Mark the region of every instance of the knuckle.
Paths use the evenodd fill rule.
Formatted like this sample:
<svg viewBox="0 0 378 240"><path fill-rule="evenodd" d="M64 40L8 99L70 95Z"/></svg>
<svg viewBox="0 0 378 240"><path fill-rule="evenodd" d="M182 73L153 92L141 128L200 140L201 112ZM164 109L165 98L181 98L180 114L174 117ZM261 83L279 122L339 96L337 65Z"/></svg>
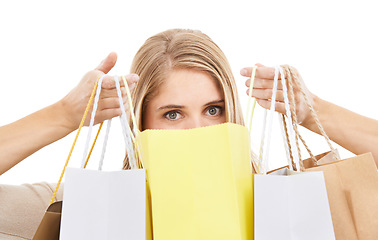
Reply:
<svg viewBox="0 0 378 240"><path fill-rule="evenodd" d="M270 85L270 81L263 79L261 79L260 82L261 87L263 88L267 88L272 87Z"/></svg>
<svg viewBox="0 0 378 240"><path fill-rule="evenodd" d="M112 106L117 107L119 108L120 106L119 99L115 97L116 98L112 98Z"/></svg>
<svg viewBox="0 0 378 240"><path fill-rule="evenodd" d="M106 89L113 88L114 86L114 80L108 76L104 77L104 78L102 82L101 87Z"/></svg>
<svg viewBox="0 0 378 240"><path fill-rule="evenodd" d="M268 90L265 90L263 95L265 99L270 99L272 97L272 93L273 93L271 89L266 89Z"/></svg>

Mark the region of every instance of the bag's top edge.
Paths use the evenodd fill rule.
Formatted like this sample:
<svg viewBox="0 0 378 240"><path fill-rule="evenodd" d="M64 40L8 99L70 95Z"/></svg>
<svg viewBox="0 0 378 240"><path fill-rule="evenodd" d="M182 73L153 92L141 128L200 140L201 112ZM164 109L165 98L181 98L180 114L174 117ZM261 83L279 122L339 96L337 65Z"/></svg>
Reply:
<svg viewBox="0 0 378 240"><path fill-rule="evenodd" d="M209 126L199 127L200 128L183 129L148 129L144 130L141 132L139 133L142 134L148 132L165 131L173 132L182 131L186 131L184 132L191 131L201 131L202 129L215 128L225 125L229 125L242 127L245 128L245 126L238 124L230 122L225 122L227 123L223 123Z"/></svg>

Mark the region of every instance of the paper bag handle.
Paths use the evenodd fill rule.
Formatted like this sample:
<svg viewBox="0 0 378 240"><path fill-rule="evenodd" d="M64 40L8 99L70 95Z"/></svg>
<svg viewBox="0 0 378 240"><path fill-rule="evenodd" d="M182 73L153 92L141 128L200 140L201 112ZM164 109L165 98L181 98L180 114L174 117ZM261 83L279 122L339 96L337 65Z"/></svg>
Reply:
<svg viewBox="0 0 378 240"><path fill-rule="evenodd" d="M316 159L312 153L304 140L298 131L298 127L296 111L296 106L293 89L292 82L292 75L283 69L288 70L284 65L279 67L282 81L283 89L284 100L286 112L286 118L288 119L289 123L285 120L285 115L281 113L281 118L282 122L281 127L283 127L283 133L285 145L286 150L289 156L288 159L291 159L291 164L289 163L293 170L300 169L302 172L304 168L300 150L298 137L300 139L311 157L316 165ZM294 154L292 152L292 144L290 144L295 142L296 147ZM294 160L293 155L300 157ZM290 101L288 98L288 93L290 93ZM292 136L295 136L295 139L292 139ZM290 133L289 135L288 127L289 127Z"/></svg>
<svg viewBox="0 0 378 240"><path fill-rule="evenodd" d="M67 166L71 156L74 148L76 144L78 137L83 126L93 100L96 93L96 90L98 86L99 81L101 77L99 77L96 82L94 88L92 92L86 108L82 119L77 132L73 143L70 150L59 179L54 192L52 198L50 202L50 206L53 203L62 180Z"/></svg>
<svg viewBox="0 0 378 240"><path fill-rule="evenodd" d="M133 136L126 117L126 113L123 104L122 94L120 88L119 80L118 76L114 76L115 86L116 84L117 93L121 111L122 111L120 118L121 125L124 139L127 151L126 153L131 161L132 170L137 168L137 163L135 157L132 140L131 139ZM94 101L92 113L86 142L85 147L82 163L82 169L86 165L86 161L88 154L89 143L90 141L92 129L94 124L94 120L97 109L101 88L97 88L96 95ZM111 124L111 120L109 120L107 129L105 137L99 167L101 169L106 148L107 138L108 140L109 129ZM102 81L106 74L104 74L99 80L99 85L101 85Z"/></svg>
<svg viewBox="0 0 378 240"><path fill-rule="evenodd" d="M289 166L291 166L293 170L297 170L298 166L295 165L301 165L301 157L299 145L297 139L297 135L295 135L296 132L294 127L293 120L296 121L296 115L295 110L293 113L293 108L292 103L295 107L295 102L290 101L288 97L288 90L287 85L290 85L290 76L287 76L287 80L283 70L281 66L277 66L281 75L281 79L283 91L284 101L286 113L286 117L288 122L286 125L285 115L281 114L282 125L281 131L282 129L284 139L285 149L287 153L287 157L289 162ZM295 141L297 148L292 149L291 146ZM294 134L296 139L293 139Z"/></svg>
<svg viewBox="0 0 378 240"><path fill-rule="evenodd" d="M259 154L258 161L258 171L256 171L260 174L266 174L268 161L269 157L269 153L271 134L273 115L275 111L275 103L277 91L278 81L279 70L276 66L275 71L274 80L273 84L271 102L270 111L268 112L265 108L264 111L264 117L262 134ZM267 139L264 138L267 137Z"/></svg>
<svg viewBox="0 0 378 240"><path fill-rule="evenodd" d="M250 85L249 89L247 106L246 113L246 118L247 126L249 130L249 134L251 135L252 120L253 118L254 111L256 104L256 98L254 98L252 96L254 83L257 67L256 65L252 67L252 72L250 80ZM252 97L253 99L252 106L253 107L250 107Z"/></svg>
<svg viewBox="0 0 378 240"><path fill-rule="evenodd" d="M295 125L297 125L296 114L296 109L294 96L293 92L293 88L292 84L294 83L298 86L300 91L304 98L305 102L307 106L310 110L310 112L321 134L325 139L332 152L335 159L339 161L339 157L332 145L330 140L323 127L313 107L308 98L307 94L304 90L303 86L301 82L298 78L296 71L291 66L287 65L283 65L282 68L284 68L287 73L289 79L288 80L289 91L291 91L291 101L293 104L292 111L295 117L293 118L294 120ZM317 165L317 161L313 154L311 152L309 148L300 134L296 126L294 127L294 131L295 129L297 135L301 140L303 144L309 153L315 165Z"/></svg>
<svg viewBox="0 0 378 240"><path fill-rule="evenodd" d="M263 128L258 163L258 173L266 173L269 156L270 141L271 137L272 120L275 113L275 101L277 92L278 84L278 78L281 73L281 78L283 89L284 102L286 111L286 115L288 124L281 124L285 127L285 134L283 134L286 153L289 161L291 160L290 166L294 169L300 168L301 162L299 144L294 137L296 137L294 128L295 124L293 124L292 119L292 110L288 96L288 90L287 90L285 74L280 66L276 66L275 69L274 81L272 91L271 103L268 121L267 118L268 111L265 109L264 115ZM282 120L283 123L286 123L285 116L284 114L281 114ZM295 142L298 148L291 148L291 143Z"/></svg>
<svg viewBox="0 0 378 240"><path fill-rule="evenodd" d="M99 83L103 81L102 80L105 75L101 75L97 80L93 89L87 105L84 113L74 140L67 157L63 168L59 179L57 184L50 202L50 205L54 202L57 192L59 188L65 172L65 170L67 166L72 155L73 150L76 144L77 140L85 121L92 103L96 95L97 91L102 91L100 90L102 89L98 90ZM84 164L84 168L85 168L92 151L97 140L97 138L101 129L103 125L103 123L101 123L99 127L98 131L92 145ZM116 83L116 88L118 83L117 93L119 97L120 101L120 103L123 102L120 92L119 82L117 80ZM126 89L128 90L128 86L126 80L124 80ZM108 123L108 125L107 132L110 127L110 123ZM94 121L93 119L92 126L93 126ZM105 143L104 147L106 147L106 141ZM94 116L93 112L91 116ZM120 105L121 106L123 106L123 103ZM121 107L121 109L125 110ZM107 141L107 139L103 140ZM104 151L103 149L103 153L104 155Z"/></svg>
<svg viewBox="0 0 378 240"><path fill-rule="evenodd" d="M250 83L248 97L247 107L245 113L246 111L246 125L249 131L249 141L251 144L251 137L252 121L255 108L256 104L256 98L253 98L252 95L256 71L258 67L256 66L257 65L253 66L251 75L250 79ZM251 160L251 164L253 169L257 172L258 172L258 163L256 163L254 158L252 156ZM251 99L253 99L252 106L253 107L250 107L251 103Z"/></svg>

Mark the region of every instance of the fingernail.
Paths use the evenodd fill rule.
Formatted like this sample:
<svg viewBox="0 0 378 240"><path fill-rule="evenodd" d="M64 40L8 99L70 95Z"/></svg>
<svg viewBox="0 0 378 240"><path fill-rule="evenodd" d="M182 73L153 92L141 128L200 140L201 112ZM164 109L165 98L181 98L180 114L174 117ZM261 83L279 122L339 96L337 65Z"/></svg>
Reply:
<svg viewBox="0 0 378 240"><path fill-rule="evenodd" d="M247 70L244 68L240 70L240 74L242 75L246 75L247 74Z"/></svg>
<svg viewBox="0 0 378 240"><path fill-rule="evenodd" d="M139 76L136 74L130 74L130 78L128 78L134 82L137 82L139 80Z"/></svg>

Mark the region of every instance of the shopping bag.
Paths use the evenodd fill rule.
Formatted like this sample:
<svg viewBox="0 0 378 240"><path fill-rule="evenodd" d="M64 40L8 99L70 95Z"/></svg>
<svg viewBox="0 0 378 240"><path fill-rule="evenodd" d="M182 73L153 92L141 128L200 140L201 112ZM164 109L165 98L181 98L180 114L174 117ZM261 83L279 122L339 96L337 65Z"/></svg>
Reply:
<svg viewBox="0 0 378 240"><path fill-rule="evenodd" d="M146 204L145 169L136 169L139 165L137 160L132 152L133 147L131 134L131 130L127 131L128 124L124 110L122 107L121 123L127 151L129 159L134 159L133 170L106 172L100 171L104 157L111 120L109 120L106 134L104 140L103 149L98 170L88 170L84 169L88 161L91 151L87 155L91 130L93 126L98 99L100 93L102 80L105 75L103 75L97 82L88 104L74 142L72 146L56 188L49 207L33 239L37 240L66 239L146 239L146 229L149 225L145 220L146 214L145 210ZM67 169L66 181L63 198L63 203L62 210L54 207L57 204L52 202L58 190L77 139L94 97L95 97L93 110L82 165L82 169ZM119 83L117 77L115 77L117 91L121 107L123 105ZM147 229L147 239L151 239ZM97 136L91 148L93 149L97 138ZM62 212L62 217L60 221L60 212ZM103 125L101 123L98 133Z"/></svg>
<svg viewBox="0 0 378 240"><path fill-rule="evenodd" d="M85 169L80 169L68 168L66 171L66 177L64 189L62 219L60 239L81 239L102 240L107 239L111 240L122 239L146 239L145 234L145 204L146 199L145 178L145 173L144 169L113 171L109 172Z"/></svg>
<svg viewBox="0 0 378 240"><path fill-rule="evenodd" d="M336 148L335 151L329 151L319 154L315 156L314 157L316 161L315 163L314 161L311 157L304 160L303 161L303 165L305 169L320 165L337 161L340 157L338 152ZM335 158L334 154L336 153L337 158Z"/></svg>
<svg viewBox="0 0 378 240"><path fill-rule="evenodd" d="M254 227L255 231L254 235L255 239L261 240L268 239L292 240L296 239L301 240L335 239L332 224L326 189L322 172L304 173L293 172L288 169L284 169L280 173L274 172L269 175L254 174Z"/></svg>
<svg viewBox="0 0 378 240"><path fill-rule="evenodd" d="M183 130L146 130L139 134L137 141L147 175L148 186L150 191L152 214L153 240L174 240L178 239L185 240L201 239L205 240L227 240L231 239L238 240L252 239L253 224L252 211L252 180L248 132L246 128L240 125L229 123L200 128Z"/></svg>
<svg viewBox="0 0 378 240"><path fill-rule="evenodd" d="M55 202L49 206L45 213L37 230L35 234L34 235L33 239L38 240L59 240L60 225L61 219L61 215L62 201L57 201L59 202Z"/></svg>
<svg viewBox="0 0 378 240"><path fill-rule="evenodd" d="M132 239L146 239L146 187L145 169L136 169L105 172L101 170L103 160L105 153L111 120L109 120L105 137L100 162L99 170L89 170L84 168L88 159L87 155L89 143L101 87L98 87L94 101L94 105L91 117L84 156L81 169L68 168L66 171L66 176L63 199L62 215L60 237L61 240L90 240L102 240L107 239L111 240ZM125 111L123 107L121 107L122 115L120 116L122 129L126 145L127 152L129 159L135 161L134 146L131 139L132 132L127 129L128 124ZM123 106L123 101L118 79L118 76L114 78L116 84L120 105ZM105 75L100 78L98 85L101 85L102 80ZM135 162L132 166L136 166Z"/></svg>
<svg viewBox="0 0 378 240"><path fill-rule="evenodd" d="M305 92L301 90L304 99L313 116L321 134L323 135L331 149L333 159L329 162L325 161L313 161L313 165L304 165L305 171L322 171L324 174L335 234L337 239L358 239L363 240L378 239L378 175L376 166L372 155L368 153L342 160L333 148L318 118L316 113L308 100ZM296 75L292 74L294 80L299 87L301 84ZM293 69L287 67L289 72L294 73Z"/></svg>
<svg viewBox="0 0 378 240"><path fill-rule="evenodd" d="M343 160L306 169L306 171L322 171L324 174L328 195L335 232L337 239L347 239L372 240L378 238L378 175L375 163L371 154L367 153Z"/></svg>
<svg viewBox="0 0 378 240"><path fill-rule="evenodd" d="M254 198L254 239L262 240L265 239L299 240L335 239L331 216L327 196L324 177L320 171L315 174L304 172L299 172L284 168L266 174L269 158L270 141L272 124L273 117L275 113L275 99L277 91L277 85L279 72L281 72L281 79L283 87L283 92L285 100L286 116L282 116L289 124L287 134L283 134L285 141L287 153L289 161L289 168L293 169L302 170L303 163L300 159L300 154L298 149L294 147L297 143L294 132L290 108L284 74L282 68L276 66L273 91L270 111L265 110L263 130L259 155L256 164L258 174L253 174Z"/></svg>

